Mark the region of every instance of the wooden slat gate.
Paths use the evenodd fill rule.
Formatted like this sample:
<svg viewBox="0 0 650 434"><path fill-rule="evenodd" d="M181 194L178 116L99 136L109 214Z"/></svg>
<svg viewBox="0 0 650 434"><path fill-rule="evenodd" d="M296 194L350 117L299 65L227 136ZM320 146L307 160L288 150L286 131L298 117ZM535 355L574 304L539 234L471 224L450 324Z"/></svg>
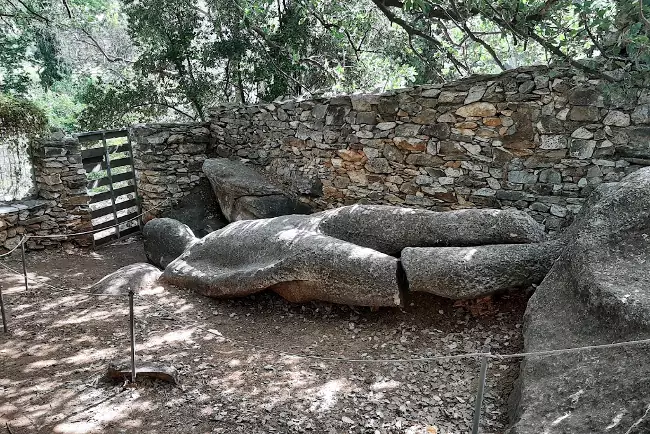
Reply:
<svg viewBox="0 0 650 434"><path fill-rule="evenodd" d="M140 219L134 219L140 212L140 202L137 193L131 143L128 130L107 130L83 133L76 135L84 148L81 153L83 166L86 171L88 180L87 187L91 198L90 205L93 226L93 230L107 228L94 234L94 244L99 245L135 232L140 231Z"/></svg>

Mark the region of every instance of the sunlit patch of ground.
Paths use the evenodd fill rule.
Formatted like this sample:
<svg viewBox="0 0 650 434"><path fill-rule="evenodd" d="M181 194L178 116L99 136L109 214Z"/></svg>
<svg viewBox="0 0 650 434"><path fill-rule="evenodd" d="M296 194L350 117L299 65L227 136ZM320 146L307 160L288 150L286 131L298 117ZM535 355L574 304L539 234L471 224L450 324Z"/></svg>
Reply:
<svg viewBox="0 0 650 434"><path fill-rule="evenodd" d="M229 301L212 300L184 290L160 287L136 297L137 360L173 366L180 373L181 387L144 380L134 390L99 380L110 362L129 360L128 308L127 297L92 297L71 292L85 287L122 266L145 260L138 238L123 243L105 246L95 251L84 250L33 252L28 254L28 273L33 282L26 292L21 278L0 267L0 281L10 313L10 334L0 336L0 428L8 424L14 434L37 432L74 433L100 432L111 433L206 433L331 432L408 433L431 432L435 426L439 433L469 433L478 367L477 360L405 363L356 363L292 357L285 353L364 359L412 358L484 350L507 353L521 350L520 322L526 304L522 295L497 298L486 316L470 316L469 309L435 297L411 297L404 309L371 310L316 303L295 306L270 293ZM483 422L483 433L503 433L507 398L518 369L516 361L491 363ZM2 263L18 270L21 264L16 257ZM51 290L46 283L62 288L62 292Z"/></svg>

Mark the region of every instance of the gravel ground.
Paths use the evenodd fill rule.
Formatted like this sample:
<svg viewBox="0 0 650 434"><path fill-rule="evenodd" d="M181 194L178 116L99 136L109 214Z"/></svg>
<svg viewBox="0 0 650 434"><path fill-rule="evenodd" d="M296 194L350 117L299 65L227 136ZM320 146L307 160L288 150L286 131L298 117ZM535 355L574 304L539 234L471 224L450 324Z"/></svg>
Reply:
<svg viewBox="0 0 650 434"><path fill-rule="evenodd" d="M524 294L512 294L476 303L457 303L427 295L411 295L404 308L367 309L318 303L292 305L271 292L236 300L218 301L176 288L157 288L136 298L137 363L156 363L174 367L179 373L180 387L143 379L134 389L100 379L109 363L128 359L128 306L125 298L90 297L69 292L85 287L121 266L145 260L140 239L134 237L93 251L76 249L28 253L29 277L44 283L31 285L29 293L22 286L22 276L15 276L0 266L0 280L11 315L9 334L0 334L0 425L8 424L14 434L37 432L173 433L469 433L479 367L478 359L433 362L380 363L321 360L311 355L364 360L426 357L488 350L502 354L522 350L521 323L526 301ZM482 433L503 433L507 422L506 403L518 370L518 361L490 362L482 424ZM1 263L19 270L19 256ZM63 288L63 293L50 289L44 282ZM290 357L287 353L311 356L306 358Z"/></svg>

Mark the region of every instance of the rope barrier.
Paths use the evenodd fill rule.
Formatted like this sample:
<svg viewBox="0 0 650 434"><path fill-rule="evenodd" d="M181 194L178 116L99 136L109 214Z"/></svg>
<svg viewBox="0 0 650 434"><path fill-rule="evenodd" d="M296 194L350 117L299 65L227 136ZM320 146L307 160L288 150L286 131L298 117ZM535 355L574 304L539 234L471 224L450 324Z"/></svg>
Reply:
<svg viewBox="0 0 650 434"><path fill-rule="evenodd" d="M322 356L290 353L273 348L265 347L242 340L229 337L200 325L195 321L182 318L159 305L155 303L154 307L181 323L192 325L198 329L228 341L260 350L279 354L286 357L293 358L355 363L414 363L487 357L491 359L502 360L535 356L549 356L570 353L623 347L650 344L650 338L646 339L577 347L506 354L496 354L489 352L478 352L428 357L405 358L395 359L362 359L328 356ZM68 289L55 286L32 278L27 278L34 283L52 288L57 293L67 293L71 295L106 297L128 297L129 293L119 294L99 294L73 288ZM0 266L17 275L22 276L19 272L0 262ZM147 295L135 294L139 298L147 298Z"/></svg>
<svg viewBox="0 0 650 434"><path fill-rule="evenodd" d="M161 207L168 202L172 200L170 197L159 204L146 210L139 214L129 219L119 223L104 228L88 231L70 234L62 234L40 235L28 235L27 237L32 239L53 238L69 237L73 237L92 234L105 231L129 222L139 218L148 213L156 209Z"/></svg>
<svg viewBox="0 0 650 434"><path fill-rule="evenodd" d="M18 249L24 243L27 238L27 235L23 235L23 237L15 247L8 252L4 254L0 255L0 258L6 256L8 256Z"/></svg>
<svg viewBox="0 0 650 434"><path fill-rule="evenodd" d="M229 337L200 325L195 321L184 319L157 304L154 307L181 323L192 325L198 329L228 341L260 350L279 354L286 357L293 358L355 363L414 363L487 357L491 359L501 360L537 356L548 356L594 350L626 347L646 344L650 345L650 339L645 339L587 346L506 354L496 354L489 352L478 352L428 357L405 358L395 359L359 359L329 356L322 356L290 353L273 348L265 347L242 340ZM99 294L73 288L62 288L28 277L29 280L38 285L43 285L52 289L57 293L66 293L72 295L104 297L128 297L129 293L119 294ZM23 275L0 261L1 266L16 275L21 276ZM139 298L147 298L147 295L135 294Z"/></svg>
<svg viewBox="0 0 650 434"><path fill-rule="evenodd" d="M82 290L61 288L57 287L46 282L39 281L28 276L28 280L37 285L43 285L53 289L55 293L74 293L70 295L84 295L102 297L127 297L129 294L99 294L86 291ZM13 269L0 261L0 265L9 271L19 276L23 276L23 274Z"/></svg>

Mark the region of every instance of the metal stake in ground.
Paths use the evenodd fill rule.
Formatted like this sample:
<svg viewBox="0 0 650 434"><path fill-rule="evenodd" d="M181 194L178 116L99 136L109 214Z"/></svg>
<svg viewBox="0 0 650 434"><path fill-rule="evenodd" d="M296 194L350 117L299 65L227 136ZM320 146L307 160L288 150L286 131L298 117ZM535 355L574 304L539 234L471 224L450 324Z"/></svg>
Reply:
<svg viewBox="0 0 650 434"><path fill-rule="evenodd" d="M3 326L4 333L7 333L8 331L6 320L5 308L4 303L2 289L2 285L0 285L0 308Z"/></svg>
<svg viewBox="0 0 650 434"><path fill-rule="evenodd" d="M28 284L28 280L26 268L25 247L25 238L21 241L21 245L22 265L23 269L24 281L26 292L30 291L29 290Z"/></svg>
<svg viewBox="0 0 650 434"><path fill-rule="evenodd" d="M130 320L130 331L131 353L131 382L135 384L136 377L135 354L135 341L134 318L134 291L131 289L129 289L129 298Z"/></svg>
<svg viewBox="0 0 650 434"><path fill-rule="evenodd" d="M483 400L486 375L488 363L488 356L481 356L481 363L479 381L474 412L472 434L479 434L479 429L482 404Z"/></svg>

